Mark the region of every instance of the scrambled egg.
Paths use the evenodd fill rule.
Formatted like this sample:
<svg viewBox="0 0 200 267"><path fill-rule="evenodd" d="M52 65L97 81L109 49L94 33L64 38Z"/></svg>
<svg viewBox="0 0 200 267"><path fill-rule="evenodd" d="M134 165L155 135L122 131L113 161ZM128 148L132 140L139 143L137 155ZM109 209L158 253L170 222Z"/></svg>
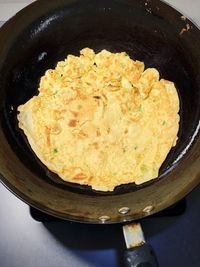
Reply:
<svg viewBox="0 0 200 267"><path fill-rule="evenodd" d="M39 89L39 95L35 96L26 103L18 108L19 127L24 131L33 150L41 161L53 172L57 173L62 179L69 182L92 186L93 189L103 191L113 191L117 185L132 183L141 184L157 177L159 169L170 150L176 143L179 126L179 99L174 83L160 78L159 73L154 67L146 69L143 62L132 60L125 52L119 53L114 53L104 50L96 54L92 49L86 48L80 51L80 58L69 54L67 59L58 63L55 69L47 70L45 74L41 79Z"/></svg>

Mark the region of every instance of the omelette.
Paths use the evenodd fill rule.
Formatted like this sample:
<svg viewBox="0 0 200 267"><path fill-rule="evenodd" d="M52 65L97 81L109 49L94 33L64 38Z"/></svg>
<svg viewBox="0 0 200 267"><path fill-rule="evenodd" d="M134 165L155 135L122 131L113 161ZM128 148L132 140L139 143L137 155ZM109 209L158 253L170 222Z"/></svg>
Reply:
<svg viewBox="0 0 200 267"><path fill-rule="evenodd" d="M96 53L91 49L85 48L80 51L80 56L68 55L64 61L60 61L54 69L48 69L40 81L39 93L24 104L18 107L18 116L19 126L25 134L32 149L44 165L62 179L68 182L91 186L93 190L104 191L113 191L115 187L123 184L134 183L138 185L158 177L160 168L170 150L176 144L179 127L179 98L174 83L160 78L159 72L154 68L145 68L144 62L132 59L125 52L117 53L112 53L106 50Z"/></svg>

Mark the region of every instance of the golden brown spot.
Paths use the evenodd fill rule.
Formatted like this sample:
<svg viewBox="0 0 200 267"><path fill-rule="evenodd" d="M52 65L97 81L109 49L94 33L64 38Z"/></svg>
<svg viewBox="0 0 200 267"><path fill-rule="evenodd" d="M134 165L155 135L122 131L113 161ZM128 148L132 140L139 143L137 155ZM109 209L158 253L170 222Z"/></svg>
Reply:
<svg viewBox="0 0 200 267"><path fill-rule="evenodd" d="M126 128L124 132L126 135L128 133L128 129Z"/></svg>
<svg viewBox="0 0 200 267"><path fill-rule="evenodd" d="M51 145L50 136L50 127L49 129L46 125L45 130L46 142L49 147Z"/></svg>
<svg viewBox="0 0 200 267"><path fill-rule="evenodd" d="M97 136L101 136L101 134L99 130L96 130L96 134Z"/></svg>
<svg viewBox="0 0 200 267"><path fill-rule="evenodd" d="M70 126L68 127L76 127L77 125L77 120L74 119L70 121L68 125Z"/></svg>
<svg viewBox="0 0 200 267"><path fill-rule="evenodd" d="M123 113L126 113L127 109L127 108L126 104L121 104L120 107L121 105L121 109Z"/></svg>
<svg viewBox="0 0 200 267"><path fill-rule="evenodd" d="M83 138L87 138L88 136L89 135L82 130L80 130L79 134L78 134L81 139Z"/></svg>
<svg viewBox="0 0 200 267"><path fill-rule="evenodd" d="M111 127L107 128L107 133L109 134L111 129L109 128Z"/></svg>
<svg viewBox="0 0 200 267"><path fill-rule="evenodd" d="M136 122L141 118L139 116L135 116L128 119L132 122Z"/></svg>
<svg viewBox="0 0 200 267"><path fill-rule="evenodd" d="M88 179L88 183L90 183L94 177L92 176L91 175Z"/></svg>
<svg viewBox="0 0 200 267"><path fill-rule="evenodd" d="M76 174L76 175L72 177L72 179L77 180L81 180L86 178L86 175L83 173L80 173Z"/></svg>
<svg viewBox="0 0 200 267"><path fill-rule="evenodd" d="M77 118L79 114L78 112L72 111L70 109L70 111L73 115L76 119Z"/></svg>
<svg viewBox="0 0 200 267"><path fill-rule="evenodd" d="M98 142L95 142L91 145L94 146L95 149L98 149L99 147L99 146Z"/></svg>

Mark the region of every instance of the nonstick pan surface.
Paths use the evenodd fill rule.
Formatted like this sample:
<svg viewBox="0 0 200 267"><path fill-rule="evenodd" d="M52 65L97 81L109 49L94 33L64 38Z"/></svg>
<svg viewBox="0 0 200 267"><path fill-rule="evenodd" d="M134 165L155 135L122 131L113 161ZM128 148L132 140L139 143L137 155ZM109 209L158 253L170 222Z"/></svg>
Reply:
<svg viewBox="0 0 200 267"><path fill-rule="evenodd" d="M199 136L200 116L200 31L194 24L168 5L158 0L147 1L121 0L69 0L47 1L41 0L32 4L20 12L2 27L0 32L0 166L1 180L5 186L24 201L33 206L52 215L65 219L84 222L97 223L110 223L130 221L144 217L157 212L171 205L189 193L200 181L200 140ZM89 47L97 52L104 49L114 52L126 51L132 58L144 61L147 67L155 67L160 71L161 77L172 81L176 84L181 102L179 139L176 146L171 151L161 169L158 179L139 186L132 184L120 186L112 193L105 193L93 191L90 187L77 185L64 182L46 168L35 156L22 132L18 127L17 116L17 107L25 102L37 93L40 78L47 69L56 67L56 62L65 58L69 53L78 55L80 48Z"/></svg>

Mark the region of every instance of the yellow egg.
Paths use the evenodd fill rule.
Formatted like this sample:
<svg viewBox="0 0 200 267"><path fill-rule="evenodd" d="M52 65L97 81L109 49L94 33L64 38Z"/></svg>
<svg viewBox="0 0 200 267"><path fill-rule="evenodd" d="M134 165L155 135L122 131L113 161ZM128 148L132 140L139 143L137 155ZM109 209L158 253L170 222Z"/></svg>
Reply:
<svg viewBox="0 0 200 267"><path fill-rule="evenodd" d="M143 62L132 60L125 52L119 53L114 53L104 50L96 54L92 49L86 48L80 51L80 58L70 55L63 61L59 62L54 70L47 70L45 74L41 79L39 89L39 94L18 108L19 127L23 130L33 150L39 159L52 171L56 173L65 181L91 186L94 190L107 191L112 191L119 185L131 183L141 184L157 177L160 167L171 149L176 143L179 126L179 99L174 83L166 80L160 79L158 71L154 68L145 69Z"/></svg>

